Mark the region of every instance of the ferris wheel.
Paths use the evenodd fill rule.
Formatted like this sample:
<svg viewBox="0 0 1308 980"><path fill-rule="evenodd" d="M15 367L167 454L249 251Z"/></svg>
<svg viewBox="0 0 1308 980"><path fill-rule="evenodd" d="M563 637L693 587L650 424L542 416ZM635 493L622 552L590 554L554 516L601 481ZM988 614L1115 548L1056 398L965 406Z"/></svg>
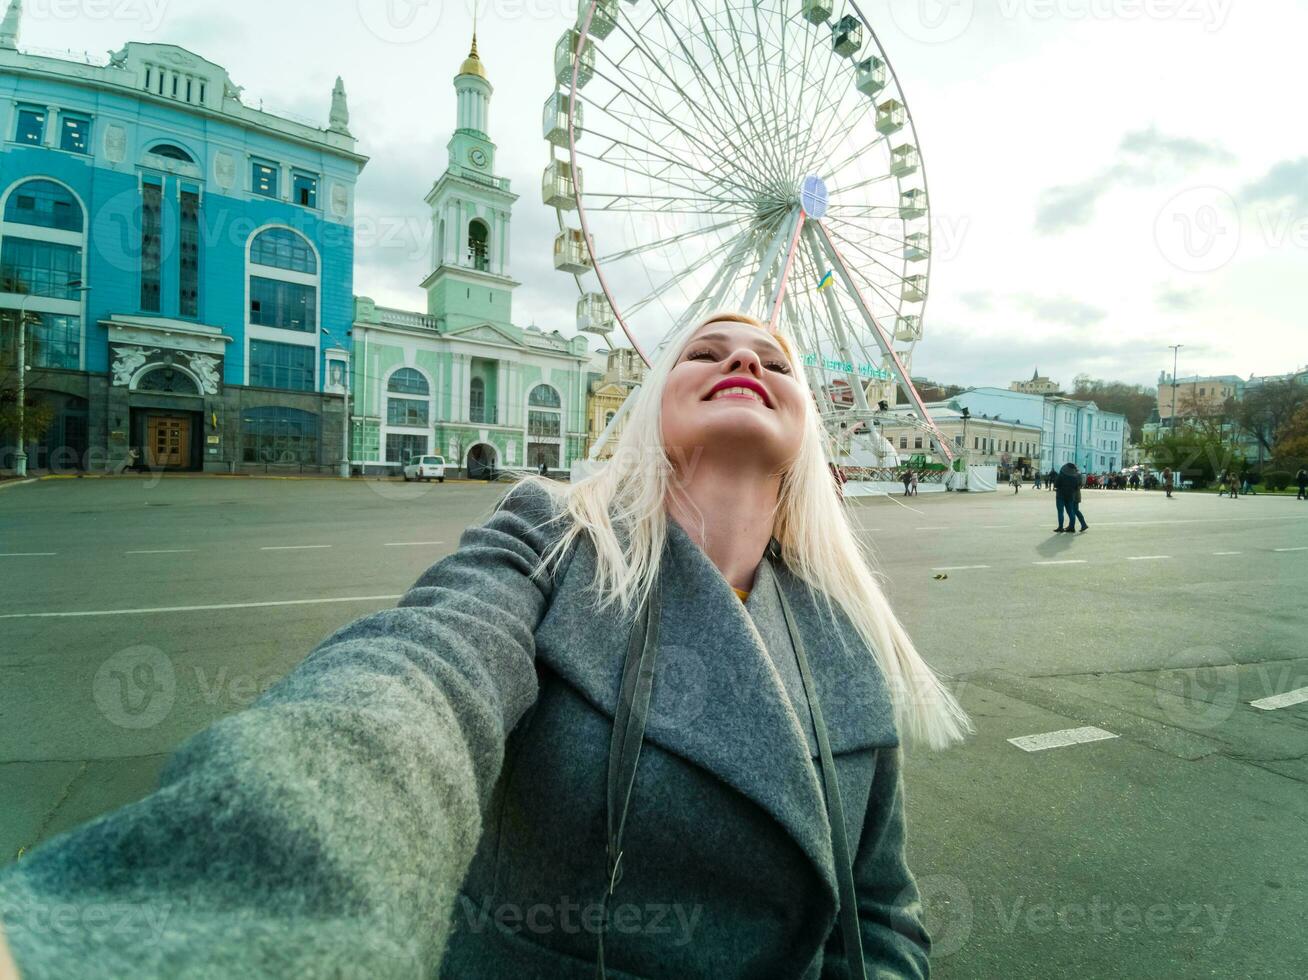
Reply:
<svg viewBox="0 0 1308 980"><path fill-rule="evenodd" d="M917 421L947 461L955 457L910 381L913 351L922 338L931 262L931 234L926 177L911 114L877 34L852 0L580 0L577 24L558 39L554 54L555 89L544 105L543 134L551 153L542 181L542 201L557 210L554 268L573 276L578 287L577 328L607 338L619 327L644 361L701 315L734 308L782 328L799 345L805 373L835 447L842 433L865 430L896 401L897 384L917 406Z"/></svg>

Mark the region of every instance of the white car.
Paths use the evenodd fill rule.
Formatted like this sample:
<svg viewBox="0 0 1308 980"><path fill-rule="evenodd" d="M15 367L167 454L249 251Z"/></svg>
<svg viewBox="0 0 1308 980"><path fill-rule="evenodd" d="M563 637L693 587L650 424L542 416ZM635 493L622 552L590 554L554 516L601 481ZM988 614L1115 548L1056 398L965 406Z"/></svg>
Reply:
<svg viewBox="0 0 1308 980"><path fill-rule="evenodd" d="M406 482L415 480L422 481L436 480L443 483L445 478L445 461L443 457L432 455L414 456L403 469L403 477Z"/></svg>

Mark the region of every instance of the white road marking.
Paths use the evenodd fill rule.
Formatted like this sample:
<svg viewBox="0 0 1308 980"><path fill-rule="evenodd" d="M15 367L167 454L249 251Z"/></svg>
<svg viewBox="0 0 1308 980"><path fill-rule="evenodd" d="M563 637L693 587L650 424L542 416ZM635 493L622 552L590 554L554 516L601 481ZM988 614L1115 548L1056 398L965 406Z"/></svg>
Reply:
<svg viewBox="0 0 1308 980"><path fill-rule="evenodd" d="M424 542L406 542L388 543L383 546L387 547L399 547L422 546L433 546L446 544L442 541L428 541Z"/></svg>
<svg viewBox="0 0 1308 980"><path fill-rule="evenodd" d="M190 553L195 551L195 549L175 549L147 550L129 551L124 554L131 555L152 555L169 554Z"/></svg>
<svg viewBox="0 0 1308 980"><path fill-rule="evenodd" d="M269 546L261 547L261 551L279 551L302 550L313 550L328 549L333 546L324 544L322 545L281 546Z"/></svg>
<svg viewBox="0 0 1308 980"><path fill-rule="evenodd" d="M1295 690L1249 702L1251 706L1263 710L1273 710L1298 704L1308 702L1308 687L1304 687Z"/></svg>
<svg viewBox="0 0 1308 980"><path fill-rule="evenodd" d="M1214 552L1213 555L1216 556L1235 556L1243 553L1236 551L1227 551L1225 552Z"/></svg>
<svg viewBox="0 0 1308 980"><path fill-rule="evenodd" d="M936 567L931 570L941 572L955 571L987 569L992 566L984 565L952 566Z"/></svg>
<svg viewBox="0 0 1308 980"><path fill-rule="evenodd" d="M0 489L5 489L9 487L29 484L37 482L39 481L34 478L33 479L13 480L0 482Z"/></svg>
<svg viewBox="0 0 1308 980"><path fill-rule="evenodd" d="M1308 551L1308 547L1292 547L1290 548L1280 548L1272 549L1276 552L1295 552Z"/></svg>
<svg viewBox="0 0 1308 980"><path fill-rule="evenodd" d="M941 531L950 530L950 527L919 527L915 530L922 531Z"/></svg>
<svg viewBox="0 0 1308 980"><path fill-rule="evenodd" d="M1125 559L1131 561L1166 560L1169 560L1173 557L1169 555L1150 555L1146 556L1130 556Z"/></svg>
<svg viewBox="0 0 1308 980"><path fill-rule="evenodd" d="M216 611L306 605L362 602L393 601L403 597L398 595L356 596L293 600L163 607L86 611L20 613L0 614L0 620L36 618L82 618L87 617L205 611Z"/></svg>
<svg viewBox="0 0 1308 980"><path fill-rule="evenodd" d="M25 557L45 557L54 556L58 553L8 553L6 554L0 554L0 558Z"/></svg>
<svg viewBox="0 0 1308 980"><path fill-rule="evenodd" d="M1043 566L1082 564L1087 563L1087 560L1057 560L1053 561L1037 561L1032 564Z"/></svg>
<svg viewBox="0 0 1308 980"><path fill-rule="evenodd" d="M1007 741L1026 752L1034 752L1073 745L1116 738L1120 736L1097 727L1092 726L1080 728L1056 731L1008 739Z"/></svg>

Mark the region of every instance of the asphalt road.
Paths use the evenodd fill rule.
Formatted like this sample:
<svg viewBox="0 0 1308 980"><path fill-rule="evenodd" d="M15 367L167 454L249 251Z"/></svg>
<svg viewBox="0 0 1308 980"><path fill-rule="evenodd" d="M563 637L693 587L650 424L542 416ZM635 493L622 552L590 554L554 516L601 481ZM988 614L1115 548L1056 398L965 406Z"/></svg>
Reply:
<svg viewBox="0 0 1308 980"><path fill-rule="evenodd" d="M978 727L974 739L947 754L910 753L906 771L911 860L925 895L937 977L1303 977L1308 958L1302 915L1308 906L1308 701L1261 709L1249 703L1308 688L1308 505L1286 498L1086 492L1087 534L1053 535L1053 498L1029 488L1018 494L920 496L855 502L850 512L875 545L895 606L928 659L948 675ZM166 752L214 719L245 706L332 630L358 616L393 603L427 565L455 548L461 528L487 514L504 487L457 483L430 485L178 478L45 481L0 489L0 862L71 826L150 791ZM1008 739L1094 726L1100 740L1028 753Z"/></svg>

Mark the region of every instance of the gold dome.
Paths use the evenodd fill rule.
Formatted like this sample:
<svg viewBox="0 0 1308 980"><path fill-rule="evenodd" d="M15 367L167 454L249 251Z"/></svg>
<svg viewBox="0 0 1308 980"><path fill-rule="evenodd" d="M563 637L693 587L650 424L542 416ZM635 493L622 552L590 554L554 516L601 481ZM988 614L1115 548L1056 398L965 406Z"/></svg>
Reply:
<svg viewBox="0 0 1308 980"><path fill-rule="evenodd" d="M478 55L476 37L474 30L471 47L469 54L461 66L459 75L473 75L488 80L486 73Z"/></svg>

